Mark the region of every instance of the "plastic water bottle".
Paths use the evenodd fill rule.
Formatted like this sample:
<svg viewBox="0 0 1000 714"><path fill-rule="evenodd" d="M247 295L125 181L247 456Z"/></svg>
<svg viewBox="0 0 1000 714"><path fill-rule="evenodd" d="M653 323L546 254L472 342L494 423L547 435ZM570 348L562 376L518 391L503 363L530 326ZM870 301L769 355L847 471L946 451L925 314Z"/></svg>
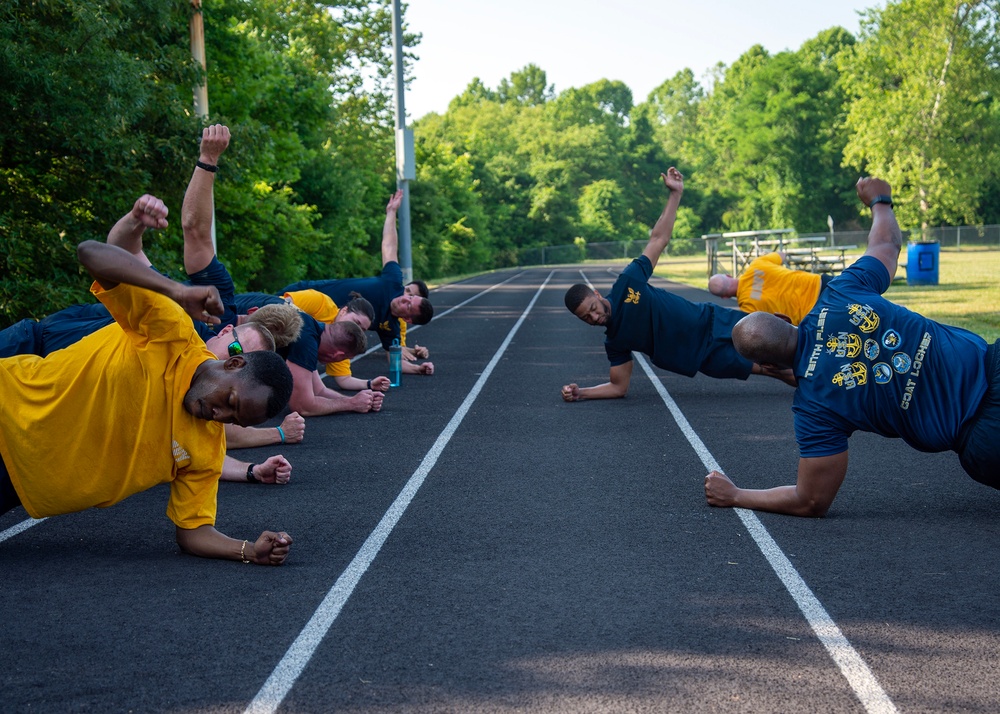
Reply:
<svg viewBox="0 0 1000 714"><path fill-rule="evenodd" d="M401 383L401 370L402 360L401 347L398 339L394 339L388 351L389 355L390 387L398 387Z"/></svg>

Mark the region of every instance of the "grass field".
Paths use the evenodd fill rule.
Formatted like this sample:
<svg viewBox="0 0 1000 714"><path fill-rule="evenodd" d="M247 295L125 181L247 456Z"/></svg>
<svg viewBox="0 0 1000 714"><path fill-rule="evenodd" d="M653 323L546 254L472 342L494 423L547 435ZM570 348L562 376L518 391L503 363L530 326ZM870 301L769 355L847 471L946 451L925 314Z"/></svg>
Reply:
<svg viewBox="0 0 1000 714"><path fill-rule="evenodd" d="M990 344L1000 338L1000 251L984 250L947 250L940 253L939 284L934 286L908 286L905 281L906 271L901 267L897 273L897 279L885 294L889 299L910 309L943 323L959 326L982 335ZM667 258L659 261L656 272L658 276L694 286L707 289L707 264L704 258ZM859 250L854 257L860 256L863 251ZM905 247L901 259L905 260Z"/></svg>

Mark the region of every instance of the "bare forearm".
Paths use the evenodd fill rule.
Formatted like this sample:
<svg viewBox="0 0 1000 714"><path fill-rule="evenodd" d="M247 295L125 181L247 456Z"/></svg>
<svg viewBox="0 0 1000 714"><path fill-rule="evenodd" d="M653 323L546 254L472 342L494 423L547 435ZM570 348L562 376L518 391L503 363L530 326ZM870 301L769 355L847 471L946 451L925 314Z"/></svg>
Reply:
<svg viewBox="0 0 1000 714"><path fill-rule="evenodd" d="M107 244L119 247L140 258L144 258L142 238L146 228L141 221L136 218L130 211L118 221L109 232L107 238Z"/></svg>
<svg viewBox="0 0 1000 714"><path fill-rule="evenodd" d="M187 553L201 557L242 561L241 552L246 554L246 548L252 546L252 541L237 540L224 535L211 526L207 525L192 529L176 528L176 541L182 550Z"/></svg>
<svg viewBox="0 0 1000 714"><path fill-rule="evenodd" d="M650 235L650 244L659 248L657 254L663 251L671 238L681 198L682 191L672 190L663 211L652 229Z"/></svg>
<svg viewBox="0 0 1000 714"><path fill-rule="evenodd" d="M234 424L226 424L225 429L228 449L250 448L271 445L281 443L281 433L274 427L263 428L255 427L244 427Z"/></svg>
<svg viewBox="0 0 1000 714"><path fill-rule="evenodd" d="M743 508L804 517L820 517L826 514L827 507L822 507L815 502L802 497L796 485L789 485L764 490L744 489L736 489L733 506Z"/></svg>
<svg viewBox="0 0 1000 714"><path fill-rule="evenodd" d="M214 204L213 199L214 173L200 168L196 167L185 193L182 209L182 224L184 235L184 255L185 269L188 274L193 274L205 268L214 256L211 234ZM203 154L200 160L207 164L211 163Z"/></svg>
<svg viewBox="0 0 1000 714"><path fill-rule="evenodd" d="M578 400L591 399L606 399L621 398L625 396L627 392L627 387L623 388L611 382L589 387L578 388Z"/></svg>
<svg viewBox="0 0 1000 714"><path fill-rule="evenodd" d="M339 388L350 391L358 391L370 388L368 380L363 380L350 375L342 375L333 378Z"/></svg>
<svg viewBox="0 0 1000 714"><path fill-rule="evenodd" d="M332 390L327 390L331 396L313 394L297 397L294 393L289 403L289 408L296 411L304 417L317 416L342 412L352 411L352 406L347 397Z"/></svg>
<svg viewBox="0 0 1000 714"><path fill-rule="evenodd" d="M137 257L124 249L90 240L82 242L78 247L78 257L81 263L105 289L109 289L120 283L124 283L135 286L152 290L178 300L180 285L150 268Z"/></svg>

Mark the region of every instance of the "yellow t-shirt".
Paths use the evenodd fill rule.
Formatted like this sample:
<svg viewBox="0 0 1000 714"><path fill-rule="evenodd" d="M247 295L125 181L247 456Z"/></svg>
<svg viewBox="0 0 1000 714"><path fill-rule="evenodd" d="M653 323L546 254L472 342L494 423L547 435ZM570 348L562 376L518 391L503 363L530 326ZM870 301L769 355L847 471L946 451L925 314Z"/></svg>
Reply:
<svg viewBox="0 0 1000 714"><path fill-rule="evenodd" d="M284 293L283 297L291 300L294 305L320 322L327 323L333 322L337 316L339 309L333 300L324 293L314 290L304 290Z"/></svg>
<svg viewBox="0 0 1000 714"><path fill-rule="evenodd" d="M214 358L195 331L188 315L168 297L123 283L105 292L96 282L91 289L118 321L45 358L29 354L0 360L0 451L22 504L31 516L37 518L112 505L133 494L168 481L172 487L166 514L177 526L188 529L215 522L217 489L225 451L224 424L196 418L183 408L183 399L200 364Z"/></svg>
<svg viewBox="0 0 1000 714"><path fill-rule="evenodd" d="M737 299L740 309L746 312L754 312L781 313L789 316L794 324L798 325L811 310L818 298L821 288L821 275L783 267L780 253L769 253L752 261L738 279Z"/></svg>

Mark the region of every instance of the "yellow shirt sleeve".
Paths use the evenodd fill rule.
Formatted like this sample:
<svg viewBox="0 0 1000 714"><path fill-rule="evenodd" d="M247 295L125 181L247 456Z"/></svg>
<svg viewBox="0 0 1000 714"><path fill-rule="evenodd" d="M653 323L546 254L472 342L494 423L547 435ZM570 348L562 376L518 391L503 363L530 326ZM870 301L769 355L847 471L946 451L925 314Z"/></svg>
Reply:
<svg viewBox="0 0 1000 714"><path fill-rule="evenodd" d="M327 363L326 368L326 374L333 377L344 376L352 376L351 362L348 358L337 362Z"/></svg>
<svg viewBox="0 0 1000 714"><path fill-rule="evenodd" d="M339 312L339 308L330 297L316 290L304 290L302 291L286 292L283 297L288 298L301 310L310 315L320 322L327 323L333 322Z"/></svg>

